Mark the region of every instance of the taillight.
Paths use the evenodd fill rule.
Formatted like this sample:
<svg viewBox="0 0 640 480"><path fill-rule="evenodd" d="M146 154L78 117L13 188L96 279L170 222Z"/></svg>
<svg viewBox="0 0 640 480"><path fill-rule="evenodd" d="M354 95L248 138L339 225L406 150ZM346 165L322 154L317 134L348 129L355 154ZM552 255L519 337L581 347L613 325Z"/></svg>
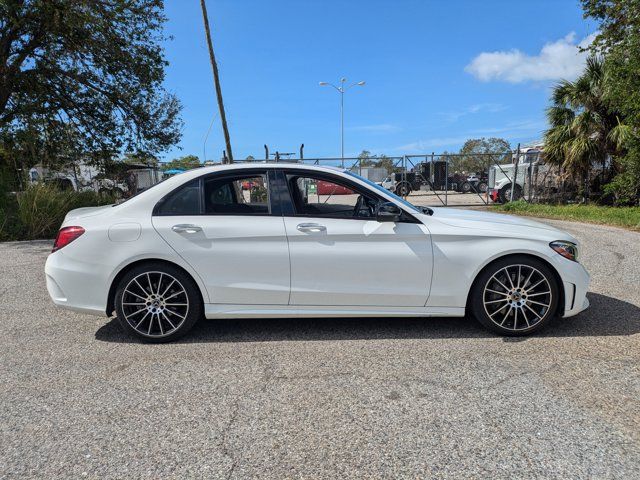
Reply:
<svg viewBox="0 0 640 480"><path fill-rule="evenodd" d="M55 240L53 248L52 253L64 247L76 239L84 233L85 229L79 226L69 226L60 229Z"/></svg>

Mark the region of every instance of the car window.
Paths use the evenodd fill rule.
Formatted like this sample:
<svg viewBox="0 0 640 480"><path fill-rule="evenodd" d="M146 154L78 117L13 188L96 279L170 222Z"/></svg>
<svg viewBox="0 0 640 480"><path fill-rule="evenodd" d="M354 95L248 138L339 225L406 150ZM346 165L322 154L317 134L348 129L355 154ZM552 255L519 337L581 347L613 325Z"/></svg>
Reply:
<svg viewBox="0 0 640 480"><path fill-rule="evenodd" d="M157 209L156 214L169 216L172 215L198 215L200 212L200 195L199 182L197 179L187 183L183 186L179 187L165 197Z"/></svg>
<svg viewBox="0 0 640 480"><path fill-rule="evenodd" d="M340 218L374 218L378 200L374 197L355 189L349 184L336 179L323 176L316 177L312 175L289 173L287 177L287 181L294 205L295 213L302 216Z"/></svg>
<svg viewBox="0 0 640 480"><path fill-rule="evenodd" d="M357 178L366 183L371 187L393 198L397 201L400 202L411 209L417 213L422 213L421 208L415 206L406 200L390 191L366 178L365 178L350 171L345 171L346 174Z"/></svg>
<svg viewBox="0 0 640 480"><path fill-rule="evenodd" d="M250 174L252 175L218 177L214 176L204 180L204 205L206 214L239 215L269 215L268 190L266 176L261 174Z"/></svg>

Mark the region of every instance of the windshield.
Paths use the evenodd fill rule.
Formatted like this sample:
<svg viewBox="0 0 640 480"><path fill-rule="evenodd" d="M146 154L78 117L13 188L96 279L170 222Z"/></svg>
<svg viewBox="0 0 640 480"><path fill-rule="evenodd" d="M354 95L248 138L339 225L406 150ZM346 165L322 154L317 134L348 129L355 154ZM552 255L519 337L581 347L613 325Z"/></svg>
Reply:
<svg viewBox="0 0 640 480"><path fill-rule="evenodd" d="M351 171L345 171L345 173L356 178L365 182L374 189L385 193L409 208L418 213L423 213L423 210L415 206L409 202L402 198L396 195L392 192L377 184Z"/></svg>

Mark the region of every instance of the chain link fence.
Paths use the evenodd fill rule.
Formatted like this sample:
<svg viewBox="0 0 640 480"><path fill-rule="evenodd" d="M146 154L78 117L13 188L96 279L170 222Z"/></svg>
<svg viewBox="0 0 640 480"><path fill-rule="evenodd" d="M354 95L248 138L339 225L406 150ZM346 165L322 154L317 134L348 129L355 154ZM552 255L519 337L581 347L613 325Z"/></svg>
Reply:
<svg viewBox="0 0 640 480"><path fill-rule="evenodd" d="M520 200L531 202L553 199L554 195L561 195L564 184L560 169L544 164L541 148L521 148L515 150L495 153L453 154L447 153L435 154L410 155L391 157L312 158L279 160L282 164L291 163L339 167L350 170L378 184L417 205L432 206L478 206ZM261 160L249 160L256 163Z"/></svg>

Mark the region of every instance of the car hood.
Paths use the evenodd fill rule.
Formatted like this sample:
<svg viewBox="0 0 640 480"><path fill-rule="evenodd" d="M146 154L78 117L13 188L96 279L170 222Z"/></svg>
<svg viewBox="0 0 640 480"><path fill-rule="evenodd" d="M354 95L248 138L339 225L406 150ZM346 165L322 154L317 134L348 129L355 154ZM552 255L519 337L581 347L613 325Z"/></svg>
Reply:
<svg viewBox="0 0 640 480"><path fill-rule="evenodd" d="M577 243L574 237L567 233L552 226L537 221L522 217L496 213L491 212L450 208L436 207L432 209L434 213L430 218L434 219L444 224L455 227L498 232L502 234L507 234L529 236L536 236L558 240L566 240Z"/></svg>
<svg viewBox="0 0 640 480"><path fill-rule="evenodd" d="M102 213L106 211L112 207L112 205L107 205L103 206L91 207L86 207L74 209L68 212L64 220L66 222L70 220L74 220L96 215Z"/></svg>

